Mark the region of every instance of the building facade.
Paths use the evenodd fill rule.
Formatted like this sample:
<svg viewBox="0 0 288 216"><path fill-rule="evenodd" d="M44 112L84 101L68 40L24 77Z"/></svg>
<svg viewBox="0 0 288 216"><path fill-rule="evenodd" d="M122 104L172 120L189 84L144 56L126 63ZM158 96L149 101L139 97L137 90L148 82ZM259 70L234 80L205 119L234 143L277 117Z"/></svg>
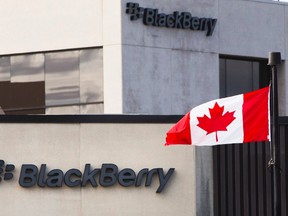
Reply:
<svg viewBox="0 0 288 216"><path fill-rule="evenodd" d="M179 2L145 1L130 2L142 10L140 18L133 20L133 14L126 13L128 1L77 1L71 4L64 0L54 4L44 1L36 5L31 1L23 3L19 1L6 2L1 6L2 25L5 30L1 34L1 90L8 93L1 100L1 106L8 115L14 112L52 114L110 113L167 114L183 114L198 104L212 99L256 89L269 83L269 73L266 65L269 51L281 51L283 62L279 73L280 115L287 115L285 66L287 43L287 33L285 29L287 18L285 2L235 0L237 1L183 1ZM155 24L147 22L143 19L144 9L156 9ZM166 27L167 23L161 23L161 15L170 15L171 27ZM18 96L17 100L12 100L8 95ZM182 13L188 15L183 18ZM187 23L180 23L186 19ZM160 24L156 22L160 18ZM178 13L177 18L174 12Z"/></svg>
<svg viewBox="0 0 288 216"><path fill-rule="evenodd" d="M269 85L270 69L267 65L268 53L272 51L281 52L283 62L279 69L279 109L281 117L288 115L288 93L286 67L288 44L288 33L286 28L288 21L288 4L284 2L253 0L193 0L171 1L157 0L149 1L137 0L133 1L119 0L79 0L73 1L63 0L55 2L44 0L36 4L31 0L24 1L15 0L0 3L1 24L4 30L0 32L0 87L1 91L0 104L6 115L17 114L73 114L134 114L157 115L182 115L201 103L217 98L246 92ZM191 160L195 163L196 189L196 211L201 216L206 209L210 215L213 204L213 193L212 150L208 148L202 149L196 148L196 156Z"/></svg>
<svg viewBox="0 0 288 216"><path fill-rule="evenodd" d="M177 149L163 147L163 136L172 123L162 118L140 118L136 116L98 116L93 116L36 116L28 118L19 115L12 123L10 116L4 116L1 120L1 126L0 138L2 151L0 161L0 179L2 215L16 216L57 215L83 216L98 215L104 216L121 215L129 216L136 215L195 215L196 211L195 182L195 164L190 162L195 158L195 150L189 146Z"/></svg>

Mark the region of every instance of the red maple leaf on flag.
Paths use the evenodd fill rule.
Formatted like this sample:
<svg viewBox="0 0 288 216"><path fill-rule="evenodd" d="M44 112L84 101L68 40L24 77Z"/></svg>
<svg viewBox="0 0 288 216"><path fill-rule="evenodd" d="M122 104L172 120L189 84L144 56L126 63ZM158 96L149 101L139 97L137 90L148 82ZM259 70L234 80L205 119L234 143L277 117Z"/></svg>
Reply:
<svg viewBox="0 0 288 216"><path fill-rule="evenodd" d="M218 137L217 132L220 131L227 131L227 126L229 126L232 122L232 121L236 119L234 116L235 111L231 112L227 111L223 116L224 109L224 106L220 107L217 102L216 102L213 108L209 108L209 111L211 118L210 118L205 115L202 117L197 117L199 123L200 124L196 125L207 132L206 136L207 135L211 133L216 132L216 142L218 142Z"/></svg>

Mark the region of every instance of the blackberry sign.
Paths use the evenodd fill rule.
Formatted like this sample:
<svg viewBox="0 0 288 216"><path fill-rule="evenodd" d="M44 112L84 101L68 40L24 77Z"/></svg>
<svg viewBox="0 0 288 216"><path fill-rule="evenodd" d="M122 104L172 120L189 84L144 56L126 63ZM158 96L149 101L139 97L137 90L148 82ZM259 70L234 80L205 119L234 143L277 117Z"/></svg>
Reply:
<svg viewBox="0 0 288 216"><path fill-rule="evenodd" d="M13 164L9 164L5 165L5 161L4 160L0 160L0 181L1 183L3 177L4 180L9 180L13 178L13 175L12 171L16 168L15 167Z"/></svg>
<svg viewBox="0 0 288 216"><path fill-rule="evenodd" d="M99 185L103 187L110 187L117 184L124 187L134 186L138 187L142 185L146 187L150 186L153 180L158 177L159 183L156 193L161 193L172 175L175 169L171 167L166 174L162 168L154 168L150 170L147 168L141 169L137 174L133 169L127 168L120 170L116 164L102 164L101 168L92 169L90 164L86 164L83 172L78 169L72 168L65 172L60 169L56 169L48 170L46 164L41 164L40 169L34 164L22 164L19 179L19 185L25 188L37 186L42 188L45 187L59 188L65 185L69 187L85 187L89 185L95 188ZM11 164L7 164L4 170L3 168L5 164L3 160L0 160L0 175L2 175L5 170L4 180L9 180L13 178L13 174L11 173L15 168L15 166Z"/></svg>
<svg viewBox="0 0 288 216"><path fill-rule="evenodd" d="M188 29L196 31L206 31L206 36L212 36L214 30L218 19L206 18L201 18L194 16L192 16L190 12L181 12L175 11L170 14L159 13L158 9L144 8L140 7L138 3L132 3L130 2L126 4L126 14L130 14L130 20L133 21L140 19L142 19L144 24L150 26L161 27L181 29Z"/></svg>

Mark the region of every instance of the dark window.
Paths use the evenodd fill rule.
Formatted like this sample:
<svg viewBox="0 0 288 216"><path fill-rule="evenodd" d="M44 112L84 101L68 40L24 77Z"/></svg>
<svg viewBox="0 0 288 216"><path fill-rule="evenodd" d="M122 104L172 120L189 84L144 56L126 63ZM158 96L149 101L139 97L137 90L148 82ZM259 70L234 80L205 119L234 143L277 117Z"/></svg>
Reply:
<svg viewBox="0 0 288 216"><path fill-rule="evenodd" d="M269 70L271 69L267 65L268 60L256 59L238 59L231 57L220 57L220 97L230 96L247 92L255 90L269 85L270 75Z"/></svg>
<svg viewBox="0 0 288 216"><path fill-rule="evenodd" d="M12 83L8 81L6 82L0 82L0 100L2 109L4 110L6 115L25 114L45 114L45 91L44 82L38 82L16 83Z"/></svg>

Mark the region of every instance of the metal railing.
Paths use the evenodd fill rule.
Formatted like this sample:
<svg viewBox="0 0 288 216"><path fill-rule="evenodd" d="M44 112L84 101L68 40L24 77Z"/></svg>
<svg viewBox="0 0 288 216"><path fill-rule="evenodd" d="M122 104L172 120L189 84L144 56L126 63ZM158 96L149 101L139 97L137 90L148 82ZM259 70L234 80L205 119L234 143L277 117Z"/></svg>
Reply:
<svg viewBox="0 0 288 216"><path fill-rule="evenodd" d="M256 143L241 144L220 146L213 147L214 193L214 216L273 216L273 179L272 170L268 163L271 157L270 152L270 147L268 142L260 142ZM279 119L280 127L280 167L277 168L281 170L281 215L285 216L288 214L288 210L286 206L288 199L287 175L288 163L288 117L282 117Z"/></svg>

